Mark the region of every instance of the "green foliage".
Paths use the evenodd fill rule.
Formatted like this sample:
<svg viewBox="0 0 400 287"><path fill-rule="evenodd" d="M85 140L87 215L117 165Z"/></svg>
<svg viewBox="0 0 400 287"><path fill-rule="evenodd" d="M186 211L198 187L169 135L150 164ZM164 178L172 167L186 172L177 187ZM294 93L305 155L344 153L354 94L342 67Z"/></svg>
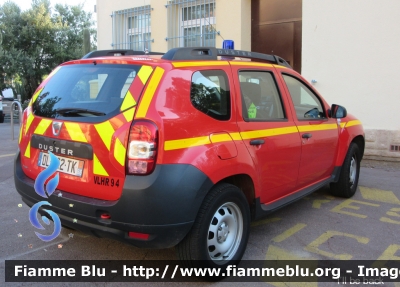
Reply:
<svg viewBox="0 0 400 287"><path fill-rule="evenodd" d="M84 30L89 31L91 49L95 49L96 37L96 31L93 27L94 23L91 19L91 13L84 12L81 6L56 5L53 12L49 0L32 0L32 4L30 9L23 11L12 1L5 2L0 8L0 74L2 78L0 82L0 91L11 87L15 94L21 94L23 101L31 97L43 78L62 62L80 58L85 54L84 47Z"/></svg>

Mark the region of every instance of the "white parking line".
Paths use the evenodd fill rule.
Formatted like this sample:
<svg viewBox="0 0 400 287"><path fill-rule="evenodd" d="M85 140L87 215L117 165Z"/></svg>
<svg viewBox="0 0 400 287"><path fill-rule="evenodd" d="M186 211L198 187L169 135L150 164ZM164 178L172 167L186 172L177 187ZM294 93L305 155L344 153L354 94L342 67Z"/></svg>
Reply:
<svg viewBox="0 0 400 287"><path fill-rule="evenodd" d="M16 154L14 153L12 154L0 155L0 158L5 157L13 156Z"/></svg>
<svg viewBox="0 0 400 287"><path fill-rule="evenodd" d="M67 236L60 236L61 238L61 240L54 242L48 244L25 252L9 256L10 257L0 258L0 262L7 260L13 260L17 258L34 252L45 249L49 247L63 243L69 240L69 237Z"/></svg>

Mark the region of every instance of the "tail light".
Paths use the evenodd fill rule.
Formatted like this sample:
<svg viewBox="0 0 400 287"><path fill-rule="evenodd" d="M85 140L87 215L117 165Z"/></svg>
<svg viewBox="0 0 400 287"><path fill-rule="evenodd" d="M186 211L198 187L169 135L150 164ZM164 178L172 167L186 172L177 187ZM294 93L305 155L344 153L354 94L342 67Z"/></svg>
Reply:
<svg viewBox="0 0 400 287"><path fill-rule="evenodd" d="M157 127L154 123L147 121L135 121L132 125L130 131L128 146L127 159L127 174L146 175L151 173L154 169L156 161L158 142L158 131Z"/></svg>

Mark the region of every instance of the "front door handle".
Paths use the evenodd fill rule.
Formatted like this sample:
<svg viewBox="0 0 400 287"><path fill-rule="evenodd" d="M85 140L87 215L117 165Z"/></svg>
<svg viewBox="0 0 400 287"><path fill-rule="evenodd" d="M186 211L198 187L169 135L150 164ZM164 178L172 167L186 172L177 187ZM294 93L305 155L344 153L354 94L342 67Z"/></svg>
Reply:
<svg viewBox="0 0 400 287"><path fill-rule="evenodd" d="M308 139L312 137L312 134L310 133L304 133L303 135L302 133L302 138Z"/></svg>
<svg viewBox="0 0 400 287"><path fill-rule="evenodd" d="M266 142L262 139L255 139L257 140L252 140L250 141L250 145L260 145L265 143Z"/></svg>

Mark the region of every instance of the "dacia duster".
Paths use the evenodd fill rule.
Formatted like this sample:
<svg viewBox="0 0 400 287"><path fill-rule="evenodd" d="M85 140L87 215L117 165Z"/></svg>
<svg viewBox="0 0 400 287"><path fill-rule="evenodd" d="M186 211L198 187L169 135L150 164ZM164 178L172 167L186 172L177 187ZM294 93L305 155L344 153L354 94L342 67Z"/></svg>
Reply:
<svg viewBox="0 0 400 287"><path fill-rule="evenodd" d="M204 48L175 48L162 55L113 50L92 52L81 59L65 63L56 68L37 89L24 113L19 139L19 150L15 158L15 186L24 201L29 207L41 200L34 188L35 179L50 163L49 151L61 161L58 169L59 185L48 201L52 204L47 208L58 214L63 225L101 237L109 237L147 248L165 248L176 246L178 257L183 260L221 267L239 262L248 242L249 223L330 183L332 194L349 198L356 192L365 142L362 124L342 106L336 105L329 106L316 90L284 60L276 56L236 50Z"/></svg>

